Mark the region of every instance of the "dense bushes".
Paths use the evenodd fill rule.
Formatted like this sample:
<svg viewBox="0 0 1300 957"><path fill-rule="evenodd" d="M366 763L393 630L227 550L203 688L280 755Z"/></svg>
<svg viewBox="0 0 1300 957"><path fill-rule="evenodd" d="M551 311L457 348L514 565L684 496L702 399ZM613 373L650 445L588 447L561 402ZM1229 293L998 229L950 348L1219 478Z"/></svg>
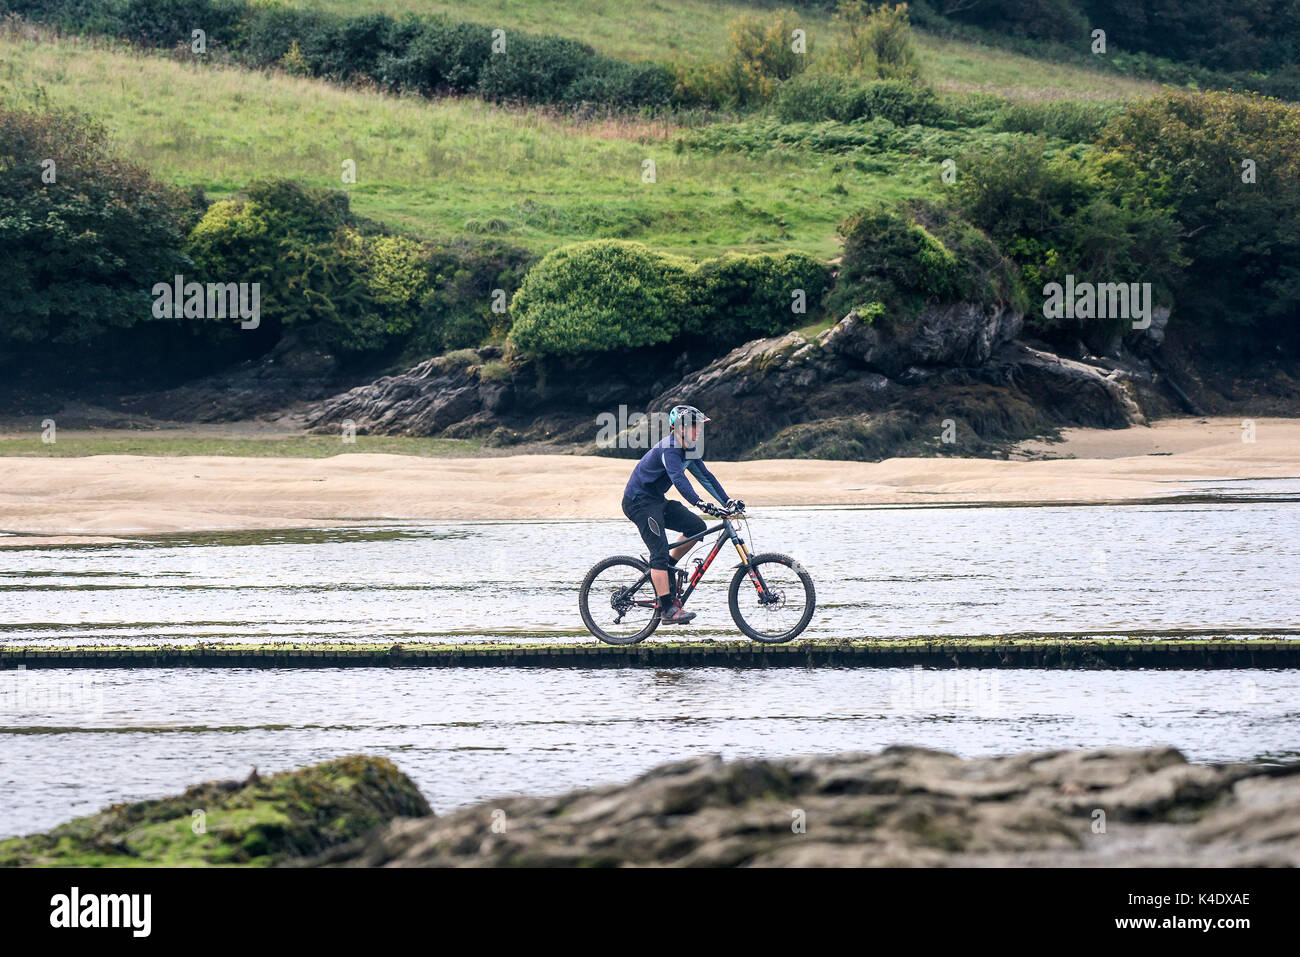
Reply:
<svg viewBox="0 0 1300 957"><path fill-rule="evenodd" d="M864 0L840 0L834 19L840 28L829 50L819 56L817 69L845 74L874 78L912 80L919 78L920 71L911 31L907 4L881 4L873 8Z"/></svg>
<svg viewBox="0 0 1300 957"><path fill-rule="evenodd" d="M430 244L425 253L428 272L428 289L421 301L419 331L413 347L426 354L476 346L491 338L502 339L509 330L508 296L520 287L534 257L523 249L495 239L477 241L461 240Z"/></svg>
<svg viewBox="0 0 1300 957"><path fill-rule="evenodd" d="M1121 112L1116 104L1058 100L1053 101L1008 103L998 109L989 120L993 129L1012 132L1033 133L1077 143L1092 141L1103 128Z"/></svg>
<svg viewBox="0 0 1300 957"><path fill-rule="evenodd" d="M509 338L521 351L539 354L573 355L658 345L684 337L710 341L711 345L729 347L755 337L771 335L808 322L808 315L818 313L820 301L829 281L827 267L812 257L797 253L778 255L729 255L697 264L680 257L653 252L641 244L607 239L563 247L547 255L528 275L512 303L513 327ZM803 312L794 311L796 290L803 290Z"/></svg>
<svg viewBox="0 0 1300 957"><path fill-rule="evenodd" d="M71 115L0 110L0 253L7 263L0 280L7 320L0 328L0 355L54 355L65 369L92 362L98 367L202 368L270 349L284 333L344 357L379 352L410 343L429 352L475 344L508 331L507 298L520 284L532 254L497 240L425 244L389 234L351 214L346 194L281 181L253 184L237 198L206 205L201 196L167 188L103 150L105 131ZM160 308L155 284L172 284L177 274L204 287L206 306L209 283L258 284L257 325L241 330L231 311L199 309L185 318L169 301Z"/></svg>
<svg viewBox="0 0 1300 957"><path fill-rule="evenodd" d="M1300 10L1292 0L1253 0L1247 3L1229 0L1075 0L1092 25L1105 27L1111 40L1124 49L1138 50L1177 60L1194 62L1214 69L1241 70L1269 69L1295 63L1297 46L1300 42Z"/></svg>
<svg viewBox="0 0 1300 957"><path fill-rule="evenodd" d="M781 84L807 68L808 52L796 52L791 37L801 23L794 11L786 9L763 15L743 15L732 22L729 34L730 49L722 62L675 64L676 85L675 97L680 104L716 107L749 107L769 101Z"/></svg>
<svg viewBox="0 0 1300 957"><path fill-rule="evenodd" d="M1296 45L1300 42L1300 11L1291 0L1254 0L1245 4L1234 0L984 0L978 4L947 0L923 0L917 4L920 22L929 27L946 20L997 32L1088 47L1092 28L1105 29L1111 51L1141 52L1220 70L1250 70L1275 68L1294 62Z"/></svg>
<svg viewBox="0 0 1300 957"><path fill-rule="evenodd" d="M205 30L209 55L225 55L250 65L292 67L295 71L335 81L370 80L396 92L439 93L476 93L493 100L573 104L592 101L614 108L667 107L673 102L674 78L667 68L654 64L630 64L597 54L590 46L567 38L508 31L498 40L505 46L494 51L493 29L479 24L450 22L444 17L395 19L382 13L351 17L243 0L116 0L92 5L76 0L11 0L8 8L27 17L76 30L92 31L166 49L190 40L192 29Z"/></svg>
<svg viewBox="0 0 1300 957"><path fill-rule="evenodd" d="M916 23L928 31L1006 48L1033 57L1181 86L1263 92L1290 99L1300 98L1300 71L1294 54L1300 39L1300 9L1290 0L1263 0L1239 5L1233 0L1142 0L1065 0L989 0L976 4L944 0L915 0L912 9ZM1091 29L1105 29L1108 45L1104 55L1091 53ZM1064 14L1063 6L1082 14L1083 26L1073 13Z"/></svg>
<svg viewBox="0 0 1300 957"><path fill-rule="evenodd" d="M1263 97L1170 91L1132 106L1100 138L1099 172L1112 192L1164 208L1178 221L1188 265L1174 285L1180 309L1207 327L1249 327L1262 343L1283 338L1300 344L1300 161L1294 146L1300 139L1300 107ZM1247 160L1253 165L1254 182L1247 182Z"/></svg>
<svg viewBox="0 0 1300 957"><path fill-rule="evenodd" d="M115 331L151 320L151 284L185 270L188 262L181 250L185 235L198 213L188 195L152 181L143 169L110 156L104 149L105 130L69 114L41 114L0 108L0 260L0 297L5 305L5 321L0 327L0 343L93 346Z"/></svg>
<svg viewBox="0 0 1300 957"><path fill-rule="evenodd" d="M668 342L679 334L681 318L692 306L688 282L693 266L687 259L655 253L639 243L600 240L563 247L548 254L530 271L513 300L511 341L524 352L565 355L644 347Z"/></svg>
<svg viewBox="0 0 1300 957"><path fill-rule="evenodd" d="M1109 189L1092 162L1061 153L1052 156L1040 138L967 155L959 160L956 200L966 217L993 237L1021 269L1030 295L1037 300L1045 283L1063 283L1068 274L1080 281L1116 283L1150 282L1157 301L1168 304L1180 264L1178 223L1166 211L1149 205L1142 197ZM1101 343L1118 324L1117 320L1050 320L1036 307L1027 318L1029 327L1044 336L1079 335Z"/></svg>
<svg viewBox="0 0 1300 957"><path fill-rule="evenodd" d="M846 123L864 119L884 118L898 125L934 125L946 118L945 111L933 90L926 86L894 80L866 82L828 74L816 74L799 77L783 85L775 98L773 105L774 113L784 122L833 120Z"/></svg>
<svg viewBox="0 0 1300 957"><path fill-rule="evenodd" d="M733 346L754 338L771 336L810 322L810 316L821 315L820 304L830 284L830 274L825 264L806 254L792 252L783 254L763 254L749 255L733 253L701 262L696 268L693 278L695 308L685 314L682 323L682 334L703 338L722 345ZM794 311L799 303L802 311Z"/></svg>
<svg viewBox="0 0 1300 957"><path fill-rule="evenodd" d="M203 281L262 282L262 318L270 333L292 329L299 339L343 356L387 349L408 342L415 351L431 353L477 345L508 330L507 296L517 288L532 257L528 252L500 241L459 241L427 244L383 233L350 213L345 193L304 188L290 181L251 185L239 199L213 204L191 235L188 248Z"/></svg>
<svg viewBox="0 0 1300 957"><path fill-rule="evenodd" d="M201 282L260 282L261 319L270 334L292 327L304 341L343 354L379 349L411 329L424 282L417 243L393 237L364 235L355 229L343 193L306 189L288 181L249 186L242 199L214 203L192 232L188 248Z"/></svg>
<svg viewBox="0 0 1300 957"><path fill-rule="evenodd" d="M841 228L845 242L839 277L827 301L827 310L838 317L853 309L866 314L903 317L917 313L927 305L950 302L1002 303L1023 311L1028 303L1013 266L989 238L943 205L916 200L895 209L878 204L847 219Z"/></svg>

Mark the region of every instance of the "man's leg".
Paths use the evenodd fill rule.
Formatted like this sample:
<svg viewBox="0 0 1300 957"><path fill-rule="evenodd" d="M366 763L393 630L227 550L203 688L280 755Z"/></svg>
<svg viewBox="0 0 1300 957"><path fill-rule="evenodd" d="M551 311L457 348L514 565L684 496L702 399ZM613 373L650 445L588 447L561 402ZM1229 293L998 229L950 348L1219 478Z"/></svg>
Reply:
<svg viewBox="0 0 1300 957"><path fill-rule="evenodd" d="M662 604L663 600L670 595L671 590L669 584L669 574L667 570L651 568L651 580L655 590L656 595Z"/></svg>
<svg viewBox="0 0 1300 957"><path fill-rule="evenodd" d="M708 526L693 512L677 501L670 501L665 503L664 522L666 528L681 532L681 536L670 550L669 555L674 564L696 544L695 540L687 543L687 539L704 531Z"/></svg>
<svg viewBox="0 0 1300 957"><path fill-rule="evenodd" d="M656 506L638 515L637 523L643 538L650 549L651 563L651 581L654 588L662 624L685 624L696 616L692 613L684 612L677 600L670 573L672 562L667 535L667 523L663 506Z"/></svg>
<svg viewBox="0 0 1300 957"><path fill-rule="evenodd" d="M669 569L670 565L670 553L667 538L663 506L647 508L631 516L650 552L651 580L660 609L666 610L674 593L670 583Z"/></svg>

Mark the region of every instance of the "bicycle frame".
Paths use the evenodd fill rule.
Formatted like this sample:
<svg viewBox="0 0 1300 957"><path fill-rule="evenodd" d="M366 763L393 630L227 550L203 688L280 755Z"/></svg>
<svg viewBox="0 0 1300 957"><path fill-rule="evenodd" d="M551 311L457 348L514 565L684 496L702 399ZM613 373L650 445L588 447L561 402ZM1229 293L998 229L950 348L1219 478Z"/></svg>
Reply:
<svg viewBox="0 0 1300 957"><path fill-rule="evenodd" d="M671 549L701 541L709 535L721 531L720 535L707 556L695 569L681 598L681 603L685 604L719 553L724 543L728 541L732 542L741 560L761 596L765 597L767 593L766 585L757 569L750 566L750 557L743 538L728 517L724 517L721 523L680 541L669 543ZM651 576L648 570L625 594L630 593L634 594ZM636 604L646 607L652 607L656 604L654 599L648 601L637 601Z"/></svg>

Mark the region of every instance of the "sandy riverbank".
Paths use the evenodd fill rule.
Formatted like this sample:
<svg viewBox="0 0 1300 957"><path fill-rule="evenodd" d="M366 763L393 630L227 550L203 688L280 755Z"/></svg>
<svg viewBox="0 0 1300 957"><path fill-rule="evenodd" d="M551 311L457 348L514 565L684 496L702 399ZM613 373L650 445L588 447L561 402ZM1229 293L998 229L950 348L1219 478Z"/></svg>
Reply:
<svg viewBox="0 0 1300 957"><path fill-rule="evenodd" d="M27 545L108 539L133 534L316 526L390 519L620 518L619 504L630 461L599 457L551 455L469 458L444 458L378 454L351 454L322 459L108 455L64 458L0 456L0 530L10 533L0 544ZM774 505L1011 502L1112 502L1165 496L1202 480L1300 477L1300 419L1255 419L1255 442L1243 442L1241 419L1167 419L1148 429L1067 431L1063 444L1025 443L1026 453L1078 456L1039 461L937 458L888 460L880 463L778 460L715 464L714 469L731 493L758 507Z"/></svg>

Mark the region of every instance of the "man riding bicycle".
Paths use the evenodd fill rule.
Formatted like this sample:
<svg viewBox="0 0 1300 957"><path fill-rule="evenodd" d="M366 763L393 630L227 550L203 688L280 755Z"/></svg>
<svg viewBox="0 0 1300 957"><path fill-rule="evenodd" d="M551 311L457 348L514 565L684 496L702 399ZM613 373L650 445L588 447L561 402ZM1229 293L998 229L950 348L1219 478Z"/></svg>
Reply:
<svg viewBox="0 0 1300 957"><path fill-rule="evenodd" d="M677 560L689 550L690 544L668 545L667 528L684 533L678 543L705 530L705 522L680 503L666 500L665 495L670 486L675 486L684 499L701 511L714 516L744 511L744 502L727 497L720 483L704 464L699 450L702 425L711 420L694 406L677 405L669 413L669 434L648 450L635 467L625 489L622 507L624 514L635 523L650 552L651 576L662 624L687 624L696 616L685 612L670 581L670 572ZM693 474L709 494L725 506L726 512L698 496L687 477L687 472Z"/></svg>

